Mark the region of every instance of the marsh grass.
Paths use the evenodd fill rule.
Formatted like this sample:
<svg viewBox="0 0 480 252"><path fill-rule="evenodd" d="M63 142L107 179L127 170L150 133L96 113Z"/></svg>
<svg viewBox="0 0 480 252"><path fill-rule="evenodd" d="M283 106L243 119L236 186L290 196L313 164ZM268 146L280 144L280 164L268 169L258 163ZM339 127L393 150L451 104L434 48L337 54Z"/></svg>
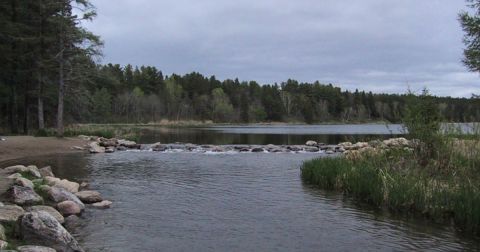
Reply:
<svg viewBox="0 0 480 252"><path fill-rule="evenodd" d="M401 213L419 215L441 222L453 220L460 229L469 233L480 235L480 148L469 147L467 153L455 148L461 141L445 140L446 146L438 146L436 156L442 160L432 160L426 165L419 160L423 156L403 150L391 150L381 154L364 156L358 160L348 160L344 157L315 159L304 163L301 170L301 177L307 183L317 185L321 188L329 190L338 190L348 195L369 203L380 208L386 208L394 212ZM476 144L472 146L480 146Z"/></svg>

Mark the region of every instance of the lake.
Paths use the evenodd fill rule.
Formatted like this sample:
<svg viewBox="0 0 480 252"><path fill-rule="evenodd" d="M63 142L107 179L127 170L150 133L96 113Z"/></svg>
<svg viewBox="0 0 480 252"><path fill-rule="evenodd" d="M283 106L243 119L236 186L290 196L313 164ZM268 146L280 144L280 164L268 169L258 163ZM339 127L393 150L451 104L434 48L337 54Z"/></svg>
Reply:
<svg viewBox="0 0 480 252"><path fill-rule="evenodd" d="M41 165L52 165L57 176L91 183L91 187L101 192L105 198L115 202L110 210L87 209L80 223L72 232L87 251L353 251L409 251L413 250L432 251L477 250L480 246L478 238L465 236L457 232L452 226L433 223L427 220L397 215L369 207L337 193L324 191L302 183L300 176L300 167L303 161L324 156L320 153L239 153L235 154L163 153L144 151L129 151L98 155L74 154L25 159L23 162ZM179 129L170 135L159 135L161 131L156 130L155 136L147 141L184 142L217 144L222 143L234 144L244 139L238 135L246 136L250 144L266 144L268 140L278 144L298 144L309 138L314 140L325 139L328 135L384 138L400 132L373 129L369 126L329 126L219 127L204 129ZM189 136L178 137L179 130L196 132ZM4 165L16 163L18 161L8 161Z"/></svg>

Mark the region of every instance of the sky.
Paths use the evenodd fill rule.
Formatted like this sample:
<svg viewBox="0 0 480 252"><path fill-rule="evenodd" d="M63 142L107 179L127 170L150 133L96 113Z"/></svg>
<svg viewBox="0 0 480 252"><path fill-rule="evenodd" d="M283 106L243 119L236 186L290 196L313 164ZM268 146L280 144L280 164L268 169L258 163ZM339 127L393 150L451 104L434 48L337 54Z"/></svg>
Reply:
<svg viewBox="0 0 480 252"><path fill-rule="evenodd" d="M405 93L408 89L419 93L426 86L435 96L470 97L472 93L480 93L480 77L478 73L469 72L461 61L464 46L462 42L463 32L457 19L459 11L467 10L464 0L407 0L397 1L375 0L248 0L91 0L97 9L98 15L94 21L85 25L89 30L101 36L104 42L102 63L111 63L155 66L166 75L173 73L183 74L195 71L208 76L214 75L219 79L254 80L262 84L279 83L290 78L303 82L314 82L329 83L352 91L356 89L381 93Z"/></svg>

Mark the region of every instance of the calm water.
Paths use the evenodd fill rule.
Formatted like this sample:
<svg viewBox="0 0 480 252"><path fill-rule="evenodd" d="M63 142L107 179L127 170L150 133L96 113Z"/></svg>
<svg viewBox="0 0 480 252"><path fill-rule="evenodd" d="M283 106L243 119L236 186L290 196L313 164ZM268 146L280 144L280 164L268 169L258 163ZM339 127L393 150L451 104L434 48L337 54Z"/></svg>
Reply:
<svg viewBox="0 0 480 252"><path fill-rule="evenodd" d="M431 223L422 219L409 219L404 216L394 216L359 204L339 194L320 190L302 183L299 169L302 161L323 156L319 154L264 153L220 154L133 152L94 155L76 154L35 158L21 162L40 165L52 165L57 176L91 183L91 187L101 192L105 198L115 202L110 210L87 209L79 226L72 231L82 245L89 251L402 251L420 250L432 251L480 250L479 238L462 236L449 226ZM279 128L272 128L269 132L259 131L268 129L243 127L241 134L257 135L266 140L269 133L280 134ZM212 136L237 133L224 133L240 129L223 127L209 130ZM317 132L301 132L308 136ZM209 139L208 143L215 143L216 139ZM10 161L1 166L19 162ZM306 126L305 131L313 129Z"/></svg>
<svg viewBox="0 0 480 252"><path fill-rule="evenodd" d="M346 141L367 141L372 139L385 138L401 135L405 132L402 126L397 124L388 125L378 124L361 124L359 125L286 125L264 126L260 125L250 126L223 126L203 128L159 128L151 127L143 128L140 138L140 142L145 143L151 143L160 142L164 143L181 142L199 144L303 144L309 140L313 140L328 144L335 144Z"/></svg>

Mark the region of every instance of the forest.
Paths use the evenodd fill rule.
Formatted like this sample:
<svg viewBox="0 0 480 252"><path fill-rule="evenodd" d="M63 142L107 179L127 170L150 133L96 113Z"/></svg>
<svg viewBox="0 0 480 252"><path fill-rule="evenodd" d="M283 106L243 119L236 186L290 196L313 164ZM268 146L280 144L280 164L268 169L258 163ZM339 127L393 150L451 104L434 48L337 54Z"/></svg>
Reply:
<svg viewBox="0 0 480 252"><path fill-rule="evenodd" d="M82 24L93 19L96 15L94 6L88 0L0 0L0 7L0 131L15 134L27 134L47 128L57 128L57 134L62 136L65 125L80 123L155 123L165 119L173 121L186 120L211 121L218 123L295 122L299 123L350 122L374 122L378 121L399 122L405 113L407 97L412 94L380 94L356 90L352 91L344 90L328 83L301 83L292 79L279 83L260 83L235 79L220 80L213 76L206 76L196 72L180 75L175 74L165 75L154 66L139 66L112 64L100 64L102 43L100 38L83 28ZM480 121L480 100L474 95L470 98L434 97L444 121L453 122Z"/></svg>

